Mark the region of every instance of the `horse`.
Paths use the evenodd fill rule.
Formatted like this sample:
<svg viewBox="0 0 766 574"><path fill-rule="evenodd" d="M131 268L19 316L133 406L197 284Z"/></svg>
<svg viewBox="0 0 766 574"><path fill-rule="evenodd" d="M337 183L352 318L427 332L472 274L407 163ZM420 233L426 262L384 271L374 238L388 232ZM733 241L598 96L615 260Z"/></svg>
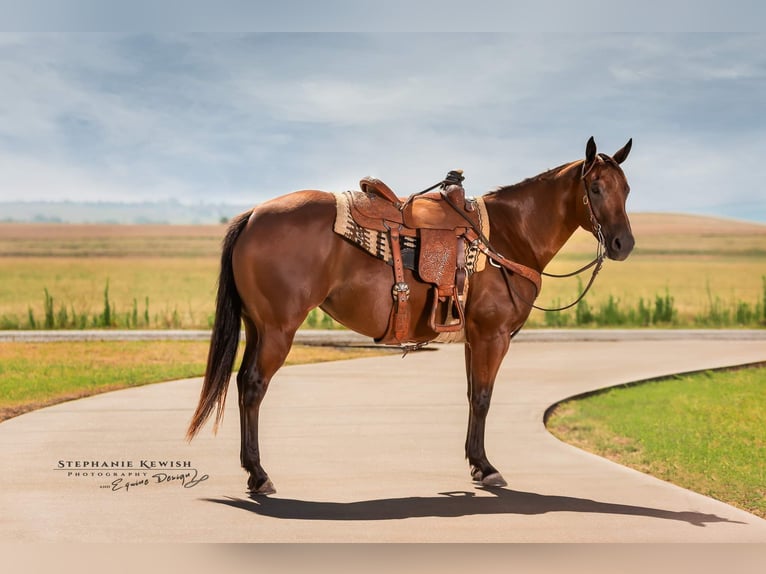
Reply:
<svg viewBox="0 0 766 574"><path fill-rule="evenodd" d="M375 258L332 230L336 211L334 194L316 190L301 190L269 200L233 219L223 240L215 317L200 398L186 434L190 441L215 410L215 431L222 419L227 391L237 352L242 324L247 335L244 353L237 376L241 438L240 462L248 474L247 487L252 495L268 495L277 491L261 464L258 437L259 408L273 376L284 363L297 330L312 309L318 307L347 328L375 339L387 330L391 313L394 278L389 264ZM595 234L607 258L618 261L626 259L634 247L634 239L625 206L630 187L620 165L628 157L633 139L611 156L598 152L593 137L586 142L585 159L570 162L513 185L497 188L483 196L491 229L492 252L541 273L578 227ZM501 474L490 462L484 448L485 425L497 373L513 337L527 320L537 293L534 283L495 264L471 276L464 312L465 359L469 413L465 452L472 480L484 486L499 487L508 485ZM428 342L436 337L427 320L430 289L406 268L405 279L410 286L411 341Z"/></svg>

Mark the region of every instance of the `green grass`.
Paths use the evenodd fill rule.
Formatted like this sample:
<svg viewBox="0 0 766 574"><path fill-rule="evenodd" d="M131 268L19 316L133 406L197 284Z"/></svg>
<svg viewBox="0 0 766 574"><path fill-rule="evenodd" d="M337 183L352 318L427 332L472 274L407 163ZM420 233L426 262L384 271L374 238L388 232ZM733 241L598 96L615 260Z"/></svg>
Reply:
<svg viewBox="0 0 766 574"><path fill-rule="evenodd" d="M708 372L630 386L610 389L583 399L568 401L557 406L547 421L548 429L560 439L625 465L731 504L766 518L766 367L731 371Z"/></svg>
<svg viewBox="0 0 766 574"><path fill-rule="evenodd" d="M135 342L61 342L39 343L0 343L0 420L43 406L102 392L163 381L204 375L208 343L203 341L165 341ZM294 364L346 359L379 354L385 351L373 349L294 346L285 364Z"/></svg>

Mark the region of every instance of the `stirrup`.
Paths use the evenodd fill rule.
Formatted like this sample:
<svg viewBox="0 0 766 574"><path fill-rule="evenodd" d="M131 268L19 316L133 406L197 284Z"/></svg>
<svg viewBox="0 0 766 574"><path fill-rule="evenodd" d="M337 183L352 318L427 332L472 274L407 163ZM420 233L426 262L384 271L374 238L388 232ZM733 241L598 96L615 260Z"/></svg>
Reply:
<svg viewBox="0 0 766 574"><path fill-rule="evenodd" d="M437 333L459 332L465 326L465 318L463 306L457 294L457 289L453 287L453 293L447 297L439 298L438 289L434 287L434 297L428 324L431 329ZM436 315L438 310L439 304L443 298L446 306L445 311L445 323L437 323ZM455 309L457 312L457 317L453 317ZM457 322L450 322L456 318Z"/></svg>

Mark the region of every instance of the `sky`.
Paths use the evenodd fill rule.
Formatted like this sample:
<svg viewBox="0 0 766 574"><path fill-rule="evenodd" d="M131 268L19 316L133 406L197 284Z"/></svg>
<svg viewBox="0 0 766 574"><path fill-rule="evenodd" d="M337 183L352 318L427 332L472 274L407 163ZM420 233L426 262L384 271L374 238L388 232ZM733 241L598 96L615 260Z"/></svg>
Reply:
<svg viewBox="0 0 766 574"><path fill-rule="evenodd" d="M252 204L304 187L334 191L357 188L362 175L378 176L403 196L437 183L451 169L464 169L467 193L475 196L584 156L587 137L594 136L600 151L612 154L633 137L633 151L623 166L631 187L629 211L707 214L766 222L766 34L640 33L576 33L64 33L0 34L0 203L12 201L159 201Z"/></svg>

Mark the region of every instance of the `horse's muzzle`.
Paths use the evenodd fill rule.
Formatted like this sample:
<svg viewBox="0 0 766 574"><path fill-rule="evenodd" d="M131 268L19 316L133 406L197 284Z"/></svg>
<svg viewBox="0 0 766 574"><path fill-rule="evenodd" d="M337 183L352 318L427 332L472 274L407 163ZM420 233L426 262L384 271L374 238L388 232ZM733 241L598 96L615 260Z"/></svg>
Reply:
<svg viewBox="0 0 766 574"><path fill-rule="evenodd" d="M635 240L631 232L626 232L624 233L616 234L607 240L606 253L608 258L617 261L623 261L629 256L633 249L635 244Z"/></svg>

